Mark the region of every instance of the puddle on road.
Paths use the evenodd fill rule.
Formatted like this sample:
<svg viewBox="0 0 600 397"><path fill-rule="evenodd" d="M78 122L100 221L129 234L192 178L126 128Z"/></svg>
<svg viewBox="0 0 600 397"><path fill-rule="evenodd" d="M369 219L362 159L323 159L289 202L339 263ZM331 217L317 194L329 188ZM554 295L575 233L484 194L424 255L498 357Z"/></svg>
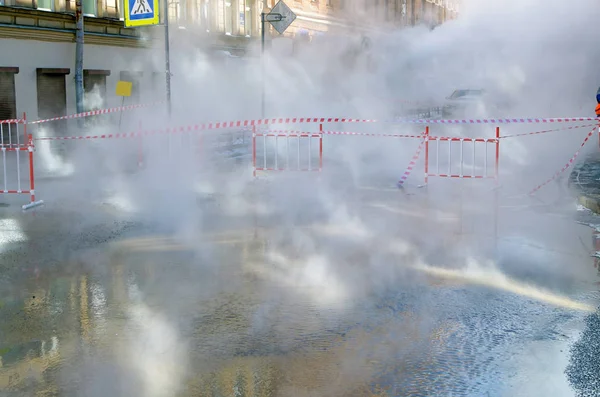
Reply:
<svg viewBox="0 0 600 397"><path fill-rule="evenodd" d="M261 292L261 281L242 269L222 268L214 280L203 280L184 262L192 259L185 251L178 253L169 249L167 240L163 239L153 244L142 243L150 248L162 247L165 252L122 253L102 261L98 250L82 254L82 258L94 256L98 271L92 271L84 264L70 264L58 267L49 274L38 274L13 293L10 300L3 296L0 311L9 320L0 324L0 391L15 391L27 395L80 395L75 390L89 388L115 395L133 386L145 390L141 395L223 396L384 395L377 381L401 352L421 347L425 352L434 334L444 333L441 329L423 328L410 312L398 313L392 318L374 322L369 330L358 326L350 313L314 307L310 299L287 296L269 296ZM264 252L264 241L246 245L235 241L218 252L211 253L229 262L258 261ZM119 376L98 366L97 361L120 369ZM198 280L198 292L180 276ZM110 385L116 383L131 383L116 390ZM140 246L130 243L133 252ZM216 296L212 292L219 289L224 290Z"/></svg>
<svg viewBox="0 0 600 397"><path fill-rule="evenodd" d="M494 299L473 315L461 313L466 305L463 285L442 283L422 278L418 286L428 298L447 304L452 315L443 316L425 300L415 307L401 303L409 295L369 298L371 306L335 306L314 299L323 287L292 284L274 289L274 281L256 271L256 263L264 264L267 241L250 233L239 236L213 235L213 245L182 243L170 237L138 238L80 254L81 263L68 263L47 274L41 273L7 297L0 297L0 314L9 320L0 324L0 390L40 396L82 395L84 389L92 395L197 396L375 396L400 395L423 396L448 393L461 396L490 390L486 382L499 375L493 361L510 342L529 337L536 324L522 324L529 310L538 316L544 313L535 302L524 303L517 297ZM222 265L208 268L197 263L209 260ZM441 298L431 291L444 289Z"/></svg>

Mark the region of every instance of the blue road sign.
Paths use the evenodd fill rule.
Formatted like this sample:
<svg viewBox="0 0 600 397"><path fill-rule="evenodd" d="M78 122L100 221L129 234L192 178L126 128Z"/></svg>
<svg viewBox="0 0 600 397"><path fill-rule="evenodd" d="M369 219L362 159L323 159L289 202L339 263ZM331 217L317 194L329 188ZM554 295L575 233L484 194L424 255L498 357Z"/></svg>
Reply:
<svg viewBox="0 0 600 397"><path fill-rule="evenodd" d="M124 18L126 27L146 26L151 25L157 25L159 22L159 0L124 0L125 15Z"/></svg>

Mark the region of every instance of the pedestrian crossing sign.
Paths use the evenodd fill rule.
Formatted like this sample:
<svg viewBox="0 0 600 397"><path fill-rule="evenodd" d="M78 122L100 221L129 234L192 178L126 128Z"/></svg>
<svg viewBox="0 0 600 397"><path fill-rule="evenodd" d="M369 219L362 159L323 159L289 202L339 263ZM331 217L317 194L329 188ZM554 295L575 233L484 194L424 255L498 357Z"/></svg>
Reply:
<svg viewBox="0 0 600 397"><path fill-rule="evenodd" d="M159 24L159 0L124 0L124 10L125 12L124 19L126 27L135 27L140 26L155 25Z"/></svg>

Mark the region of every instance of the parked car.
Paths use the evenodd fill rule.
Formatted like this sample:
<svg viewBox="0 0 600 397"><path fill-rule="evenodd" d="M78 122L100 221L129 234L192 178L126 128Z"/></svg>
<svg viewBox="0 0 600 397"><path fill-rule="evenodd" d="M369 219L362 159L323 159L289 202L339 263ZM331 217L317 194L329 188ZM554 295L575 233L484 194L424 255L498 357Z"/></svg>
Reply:
<svg viewBox="0 0 600 397"><path fill-rule="evenodd" d="M442 109L443 118L456 118L471 117L475 118L482 117L501 117L506 116L506 112L510 104L509 98L501 94L495 94L493 95L486 90L482 89L456 89L450 96L446 97Z"/></svg>
<svg viewBox="0 0 600 397"><path fill-rule="evenodd" d="M469 113L471 113L479 107L483 106L485 90L481 89L457 89L449 96L445 98L443 109L443 118L454 117L462 117Z"/></svg>

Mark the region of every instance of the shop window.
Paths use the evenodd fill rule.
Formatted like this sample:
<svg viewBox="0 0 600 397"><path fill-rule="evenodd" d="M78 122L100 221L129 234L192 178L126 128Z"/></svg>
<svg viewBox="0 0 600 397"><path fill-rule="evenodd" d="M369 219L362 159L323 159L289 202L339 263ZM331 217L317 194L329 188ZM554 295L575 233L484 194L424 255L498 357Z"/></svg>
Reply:
<svg viewBox="0 0 600 397"><path fill-rule="evenodd" d="M84 104L86 111L101 109L106 107L107 90L106 85L106 77L110 75L110 70L84 70Z"/></svg>

